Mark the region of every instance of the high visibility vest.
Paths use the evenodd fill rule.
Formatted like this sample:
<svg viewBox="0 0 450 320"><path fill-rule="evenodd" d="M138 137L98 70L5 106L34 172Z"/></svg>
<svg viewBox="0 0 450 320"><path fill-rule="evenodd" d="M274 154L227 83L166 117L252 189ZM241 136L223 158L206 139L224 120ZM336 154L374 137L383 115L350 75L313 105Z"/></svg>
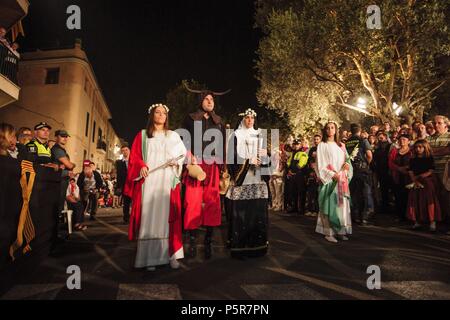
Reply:
<svg viewBox="0 0 450 320"><path fill-rule="evenodd" d="M43 164L52 162L51 153L51 149L45 144L40 143L37 139L30 141L26 146L28 150L29 153L33 155L33 157L37 163L39 163Z"/></svg>
<svg viewBox="0 0 450 320"><path fill-rule="evenodd" d="M291 154L287 162L288 169L291 166L292 160L297 161L298 161L297 165L299 169L305 167L308 161L308 157L307 153L302 151L299 151L294 154L294 153Z"/></svg>

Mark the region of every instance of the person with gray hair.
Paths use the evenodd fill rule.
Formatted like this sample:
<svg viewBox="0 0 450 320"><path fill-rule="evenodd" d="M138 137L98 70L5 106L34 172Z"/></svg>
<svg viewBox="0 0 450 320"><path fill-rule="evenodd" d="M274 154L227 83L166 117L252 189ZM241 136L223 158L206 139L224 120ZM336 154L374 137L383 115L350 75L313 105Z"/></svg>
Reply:
<svg viewBox="0 0 450 320"><path fill-rule="evenodd" d="M449 125L449 121L448 117L441 115L436 115L433 120L436 133L426 138L431 147L435 165L434 173L438 181L439 185L438 190L440 190L438 197L444 214L447 218L447 222L449 222L450 208L450 192L444 186L444 174L445 168L450 159L450 133L448 129Z"/></svg>

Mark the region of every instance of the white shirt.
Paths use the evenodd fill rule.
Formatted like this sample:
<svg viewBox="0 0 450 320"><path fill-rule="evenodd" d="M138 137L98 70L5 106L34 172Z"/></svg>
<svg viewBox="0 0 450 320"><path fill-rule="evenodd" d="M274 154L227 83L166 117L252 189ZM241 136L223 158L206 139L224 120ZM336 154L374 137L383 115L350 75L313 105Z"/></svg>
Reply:
<svg viewBox="0 0 450 320"><path fill-rule="evenodd" d="M72 187L70 183L67 189L66 196L70 196L71 195L78 199L80 199L80 192L79 188L77 184L75 184L74 190L73 194L72 191L71 193Z"/></svg>
<svg viewBox="0 0 450 320"><path fill-rule="evenodd" d="M107 183L108 188L111 194L113 194L114 188L114 186L112 181L108 180Z"/></svg>

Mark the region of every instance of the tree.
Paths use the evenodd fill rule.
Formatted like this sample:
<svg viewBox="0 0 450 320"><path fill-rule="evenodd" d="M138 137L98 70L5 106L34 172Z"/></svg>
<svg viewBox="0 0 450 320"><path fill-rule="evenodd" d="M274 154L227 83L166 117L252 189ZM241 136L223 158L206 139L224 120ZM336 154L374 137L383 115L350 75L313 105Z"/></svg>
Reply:
<svg viewBox="0 0 450 320"><path fill-rule="evenodd" d="M442 55L450 55L450 31L445 19L445 11L449 9L447 3L437 0L417 1L413 0L397 1L376 1L381 9L382 29L368 29L367 24L367 8L374 1L358 0L337 0L327 1L317 0L289 1L257 0L257 24L266 35L261 41L259 49L258 75L261 85L258 95L260 102L267 102L270 108L276 108L275 102L280 102L281 97L289 97L290 102L283 107L289 114L303 113L305 118L316 115L319 106L326 115L325 96L329 104L360 111L373 116L382 121L399 122L399 118L394 109L394 102L403 107L404 114L408 115L410 122L414 119L422 119L424 111L430 109L436 90L443 86L448 77L448 70L441 69L435 60ZM357 109L353 104L360 94L371 96L371 100L366 110ZM295 104L294 92L297 85L297 97L311 104ZM307 92L313 97L306 98Z"/></svg>
<svg viewBox="0 0 450 320"><path fill-rule="evenodd" d="M258 52L260 60L257 62L258 78L261 84L257 94L258 101L269 109L275 111L282 117L287 117L289 125L295 135L304 135L317 131L327 120L339 120L338 116L334 113L331 107L335 101L337 87L333 83L316 80L305 68L298 66L297 53L296 35L292 32L296 22L291 9L280 13L272 12L268 18L265 28L269 35L261 40Z"/></svg>
<svg viewBox="0 0 450 320"><path fill-rule="evenodd" d="M187 80L182 80L180 84L178 84L167 93L166 98L166 102L170 110L170 127L175 130L182 127L185 117L190 113L195 112L198 108L198 104L199 104L197 95L187 91L185 85L187 85L191 88L197 90L202 90L206 88L205 85L201 84L194 80L189 81Z"/></svg>

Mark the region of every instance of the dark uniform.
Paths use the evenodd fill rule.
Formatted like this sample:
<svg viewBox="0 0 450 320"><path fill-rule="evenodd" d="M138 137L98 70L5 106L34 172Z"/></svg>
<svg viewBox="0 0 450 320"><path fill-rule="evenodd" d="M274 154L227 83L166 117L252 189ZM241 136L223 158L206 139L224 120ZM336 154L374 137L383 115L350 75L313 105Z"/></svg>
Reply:
<svg viewBox="0 0 450 320"><path fill-rule="evenodd" d="M348 139L346 143L346 149L352 161L353 170L353 177L350 183L351 203L351 211L353 219L357 220L357 221L361 219L363 223L367 223L370 214L373 210L374 206L371 185L371 173L368 161L366 157L366 152L370 150L371 152L371 147L368 141L358 136L354 135Z"/></svg>
<svg viewBox="0 0 450 320"><path fill-rule="evenodd" d="M48 145L48 143L44 143L40 141L36 138L35 138L25 145L27 149L30 161L34 162L36 164L47 164L54 163L52 156L51 150ZM58 237L58 222L61 212L56 205L54 212L54 216L55 222L52 229L51 247L51 251L55 250L58 243L64 240ZM34 127L34 130L39 130L43 128L47 128L51 131L51 127L45 122L41 122ZM59 185L57 190L60 191L60 171L59 173L50 168L43 168L40 170L48 170L48 172L52 172L52 175L59 175L58 180Z"/></svg>
<svg viewBox="0 0 450 320"><path fill-rule="evenodd" d="M316 166L317 146L313 146L308 153L308 162L305 170L306 172L307 199L308 207L307 211L311 213L319 213L318 196L319 184L315 169Z"/></svg>
<svg viewBox="0 0 450 320"><path fill-rule="evenodd" d="M308 160L308 154L300 149L297 151L293 151L287 162L288 173L289 172L293 174L286 177L286 184L288 203L291 207L290 213L295 213L297 212L301 214L305 214L306 192L306 187L305 170ZM301 141L295 139L294 144L299 144ZM298 206L300 203L300 212Z"/></svg>

